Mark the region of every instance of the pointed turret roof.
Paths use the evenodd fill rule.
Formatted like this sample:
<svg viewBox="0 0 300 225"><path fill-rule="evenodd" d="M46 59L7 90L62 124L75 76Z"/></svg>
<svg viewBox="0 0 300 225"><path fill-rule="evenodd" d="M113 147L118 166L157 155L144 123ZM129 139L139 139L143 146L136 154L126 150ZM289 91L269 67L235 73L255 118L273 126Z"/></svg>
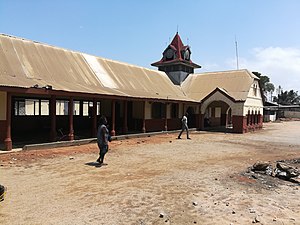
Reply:
<svg viewBox="0 0 300 225"><path fill-rule="evenodd" d="M172 41L170 45L176 49L177 50L176 52L177 58L182 59L182 58L181 54L177 54L180 53L182 49L183 50L189 46L184 46L180 37L178 33L179 32L177 32Z"/></svg>
<svg viewBox="0 0 300 225"><path fill-rule="evenodd" d="M188 59L184 59L183 54L184 51L189 51L189 54L191 54L191 51L189 46L187 45L185 46L182 41L177 31L172 41L165 50L164 50L162 59L161 60L151 64L153 66L158 66L174 64L184 64L190 66L194 68L200 68L202 67L198 65L194 63L193 63L189 56L189 58ZM175 55L174 59L170 60L166 59L166 57L164 57L166 51L170 49L172 49L175 51Z"/></svg>

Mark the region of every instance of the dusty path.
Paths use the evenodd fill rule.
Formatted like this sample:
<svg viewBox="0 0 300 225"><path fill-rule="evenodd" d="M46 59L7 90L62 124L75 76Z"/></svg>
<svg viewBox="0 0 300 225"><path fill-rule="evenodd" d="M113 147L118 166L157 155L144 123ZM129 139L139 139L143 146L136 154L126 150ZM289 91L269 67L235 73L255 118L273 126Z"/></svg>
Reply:
<svg viewBox="0 0 300 225"><path fill-rule="evenodd" d="M1 169L0 182L9 188L5 200L0 203L0 224L137 224L176 224L180 225L191 224L252 224L256 217L258 224L300 224L300 186L281 180L270 185L242 176L241 173L258 160L263 161L296 158L300 158L300 121L268 124L262 131L243 135L199 132L192 133L191 140L177 140L175 134L120 141L113 142L106 158L107 165L100 167L94 162L98 152L96 144L49 150L31 151L0 155ZM159 213L163 213L162 219Z"/></svg>

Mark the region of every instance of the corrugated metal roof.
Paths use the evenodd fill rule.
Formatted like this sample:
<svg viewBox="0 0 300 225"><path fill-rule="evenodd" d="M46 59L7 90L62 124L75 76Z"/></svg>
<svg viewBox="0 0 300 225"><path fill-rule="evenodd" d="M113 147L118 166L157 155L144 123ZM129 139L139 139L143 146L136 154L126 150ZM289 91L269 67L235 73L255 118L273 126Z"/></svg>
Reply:
<svg viewBox="0 0 300 225"><path fill-rule="evenodd" d="M216 72L212 72L200 74L190 74L187 79L183 82L182 87L187 96L195 100L200 101L217 88L223 89L225 92L236 100L245 101L248 95L249 91L254 79L259 79L253 74L247 70L231 70L233 71Z"/></svg>
<svg viewBox="0 0 300 225"><path fill-rule="evenodd" d="M165 99L187 101L193 101L184 94L179 86L173 84L165 73L111 60L106 59L64 49L32 41L0 34L0 86L17 87L30 88L37 84L41 87L47 85L51 85L53 90L60 90L64 91L121 96L156 99Z"/></svg>

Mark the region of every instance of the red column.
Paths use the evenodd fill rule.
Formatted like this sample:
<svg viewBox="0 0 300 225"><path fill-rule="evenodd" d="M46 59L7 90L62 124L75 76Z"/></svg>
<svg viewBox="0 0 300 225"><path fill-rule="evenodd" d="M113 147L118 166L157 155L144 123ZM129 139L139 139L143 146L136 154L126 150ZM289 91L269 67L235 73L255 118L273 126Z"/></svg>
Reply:
<svg viewBox="0 0 300 225"><path fill-rule="evenodd" d="M124 107L123 120L123 133L125 133L125 135L128 131L127 116L128 118L127 112L128 114L127 110L128 112L128 103L125 99L124 103Z"/></svg>
<svg viewBox="0 0 300 225"><path fill-rule="evenodd" d="M145 112L145 107L146 103L144 100L143 105L143 112L142 127L142 132L145 133L146 133L146 127Z"/></svg>
<svg viewBox="0 0 300 225"><path fill-rule="evenodd" d="M11 100L11 93L7 92L7 97L6 114L6 137L4 141L5 149L6 151L12 150L12 146L11 133L11 115L12 111L11 109L12 105Z"/></svg>
<svg viewBox="0 0 300 225"><path fill-rule="evenodd" d="M71 97L69 101L68 110L69 108L69 133L68 137L69 135L69 140L72 141L74 140L74 136L73 121L73 110L74 112L73 108L74 104L73 103L73 98Z"/></svg>
<svg viewBox="0 0 300 225"><path fill-rule="evenodd" d="M97 102L94 98L93 102L92 117L92 137L96 137L97 135Z"/></svg>
<svg viewBox="0 0 300 225"><path fill-rule="evenodd" d="M167 103L165 103L165 123L164 128L166 132L168 129L167 115Z"/></svg>
<svg viewBox="0 0 300 225"><path fill-rule="evenodd" d="M234 116L232 116L233 132L236 133L242 133L247 132L247 118L243 116L232 115Z"/></svg>
<svg viewBox="0 0 300 225"><path fill-rule="evenodd" d="M51 124L50 137L50 141L56 141L56 135L57 137L56 128L56 96L52 95L50 101L50 116Z"/></svg>
<svg viewBox="0 0 300 225"><path fill-rule="evenodd" d="M113 112L111 113L112 119L112 125L111 136L115 136L116 135L115 128L115 100L112 100L111 111Z"/></svg>

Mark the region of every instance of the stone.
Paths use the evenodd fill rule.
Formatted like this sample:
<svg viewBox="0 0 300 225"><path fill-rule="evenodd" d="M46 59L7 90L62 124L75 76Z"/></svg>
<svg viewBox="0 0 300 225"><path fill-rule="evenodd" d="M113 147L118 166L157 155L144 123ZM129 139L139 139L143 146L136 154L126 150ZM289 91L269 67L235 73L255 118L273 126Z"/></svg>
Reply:
<svg viewBox="0 0 300 225"><path fill-rule="evenodd" d="M254 171L266 171L266 169L270 166L272 166L267 162L257 162L253 165L251 170Z"/></svg>
<svg viewBox="0 0 300 225"><path fill-rule="evenodd" d="M199 204L197 202L193 202L193 205L196 206Z"/></svg>
<svg viewBox="0 0 300 225"><path fill-rule="evenodd" d="M250 213L255 213L255 210L251 208L250 211Z"/></svg>
<svg viewBox="0 0 300 225"><path fill-rule="evenodd" d="M72 160L75 158L71 156L70 155L69 159Z"/></svg>
<svg viewBox="0 0 300 225"><path fill-rule="evenodd" d="M300 175L300 171L296 168L285 163L279 162L278 161L276 165L277 169L277 174L275 174L279 177L281 177L281 176L288 179L299 176ZM283 173L285 172L286 174Z"/></svg>
<svg viewBox="0 0 300 225"><path fill-rule="evenodd" d="M162 211L159 216L161 218L163 218L165 215Z"/></svg>

